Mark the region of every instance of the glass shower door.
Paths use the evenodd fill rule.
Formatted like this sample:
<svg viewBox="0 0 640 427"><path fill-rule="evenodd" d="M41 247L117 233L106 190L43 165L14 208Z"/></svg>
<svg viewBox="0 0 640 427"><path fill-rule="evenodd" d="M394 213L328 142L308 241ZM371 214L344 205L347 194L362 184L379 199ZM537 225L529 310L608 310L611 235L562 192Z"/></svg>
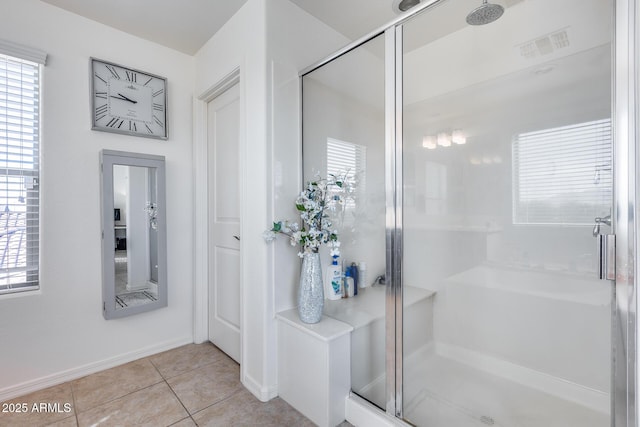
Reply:
<svg viewBox="0 0 640 427"><path fill-rule="evenodd" d="M610 425L611 342L612 282L596 280L596 233L610 233L612 197L612 0L516 0L500 2L505 12L498 20L482 25L468 25L465 18L481 2L448 0L436 4L403 24L403 203L403 271L403 417L418 426L559 426L603 427Z"/></svg>
<svg viewBox="0 0 640 427"><path fill-rule="evenodd" d="M386 400L385 359L385 273L386 269L385 250L385 160L384 99L385 57L383 36L378 36L302 76L303 104L303 170L305 182L333 174L346 177L347 199L343 210L331 219L339 235L342 271L355 264L359 272L358 296L334 300L325 299L324 314L349 324L354 328L351 334L351 387L354 392L383 409ZM332 262L327 253L321 252L324 267Z"/></svg>

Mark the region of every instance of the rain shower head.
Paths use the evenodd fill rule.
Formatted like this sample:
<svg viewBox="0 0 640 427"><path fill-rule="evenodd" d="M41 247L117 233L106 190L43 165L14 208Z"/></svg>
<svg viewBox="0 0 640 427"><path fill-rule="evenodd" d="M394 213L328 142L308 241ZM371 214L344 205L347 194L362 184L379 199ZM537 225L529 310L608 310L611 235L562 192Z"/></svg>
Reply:
<svg viewBox="0 0 640 427"><path fill-rule="evenodd" d="M399 10L403 12L404 12L417 5L420 3L420 0L401 0L399 4L398 5Z"/></svg>
<svg viewBox="0 0 640 427"><path fill-rule="evenodd" d="M483 0L483 4L472 11L468 14L466 18L466 22L470 25L483 25L491 23L500 18L504 12L504 8L500 5L496 4L489 4L487 0Z"/></svg>

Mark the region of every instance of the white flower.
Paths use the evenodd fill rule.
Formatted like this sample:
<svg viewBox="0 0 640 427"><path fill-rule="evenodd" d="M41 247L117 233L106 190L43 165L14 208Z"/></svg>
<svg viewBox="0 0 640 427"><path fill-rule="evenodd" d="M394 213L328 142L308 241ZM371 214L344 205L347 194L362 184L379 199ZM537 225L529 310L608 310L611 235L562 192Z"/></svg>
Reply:
<svg viewBox="0 0 640 427"><path fill-rule="evenodd" d="M332 248L330 251L330 256L333 257L335 256L336 257L340 256L340 250L337 248Z"/></svg>
<svg viewBox="0 0 640 427"><path fill-rule="evenodd" d="M352 198L353 187L356 183L355 177L346 170L344 173L329 175L326 179L322 179L318 173L313 180L308 182L295 201L296 208L302 222L298 223L286 221L275 222L272 229L264 233L265 241L272 241L278 233L288 236L291 246L300 245L299 257L303 257L305 253L316 252L322 244L327 244L332 255L339 255L338 231L333 229L332 220L343 221L334 215L344 213L347 198Z"/></svg>
<svg viewBox="0 0 640 427"><path fill-rule="evenodd" d="M304 253L302 252L298 252L298 257L302 258L304 257Z"/></svg>
<svg viewBox="0 0 640 427"><path fill-rule="evenodd" d="M263 237L266 242L270 242L276 239L276 234L275 232L271 230L266 230L268 231L263 232Z"/></svg>

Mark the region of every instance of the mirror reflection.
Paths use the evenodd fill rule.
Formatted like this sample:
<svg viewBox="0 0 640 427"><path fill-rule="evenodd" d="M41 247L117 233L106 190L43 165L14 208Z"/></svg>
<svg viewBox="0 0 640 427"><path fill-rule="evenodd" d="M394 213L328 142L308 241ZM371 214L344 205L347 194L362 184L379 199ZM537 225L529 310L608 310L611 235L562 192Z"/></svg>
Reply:
<svg viewBox="0 0 640 427"><path fill-rule="evenodd" d="M158 295L157 234L157 203L156 172L155 168L120 165L113 165L114 200L114 241L115 289L116 310L157 301Z"/></svg>
<svg viewBox="0 0 640 427"><path fill-rule="evenodd" d="M106 319L118 318L140 313L167 306L166 233L165 208L166 204L165 189L165 159L161 156L105 150L101 153L102 165L102 207L103 229L103 314Z"/></svg>

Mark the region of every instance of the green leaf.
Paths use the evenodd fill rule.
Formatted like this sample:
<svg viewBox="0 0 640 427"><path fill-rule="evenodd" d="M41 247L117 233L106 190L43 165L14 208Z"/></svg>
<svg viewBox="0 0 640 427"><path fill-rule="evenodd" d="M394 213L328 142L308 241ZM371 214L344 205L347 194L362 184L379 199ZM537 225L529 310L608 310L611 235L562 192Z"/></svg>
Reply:
<svg viewBox="0 0 640 427"><path fill-rule="evenodd" d="M342 188L343 186L343 182L341 181L336 181L335 183L338 187Z"/></svg>
<svg viewBox="0 0 640 427"><path fill-rule="evenodd" d="M280 232L282 227L282 223L280 222L274 222L272 231L276 232Z"/></svg>
<svg viewBox="0 0 640 427"><path fill-rule="evenodd" d="M296 207L298 211L304 211L306 210L304 206L305 205L300 204L296 204Z"/></svg>

